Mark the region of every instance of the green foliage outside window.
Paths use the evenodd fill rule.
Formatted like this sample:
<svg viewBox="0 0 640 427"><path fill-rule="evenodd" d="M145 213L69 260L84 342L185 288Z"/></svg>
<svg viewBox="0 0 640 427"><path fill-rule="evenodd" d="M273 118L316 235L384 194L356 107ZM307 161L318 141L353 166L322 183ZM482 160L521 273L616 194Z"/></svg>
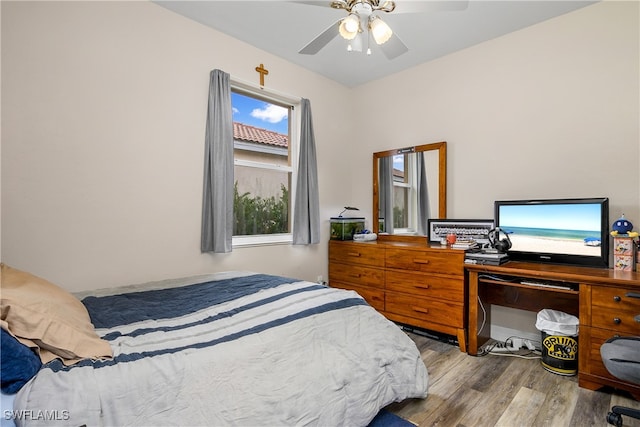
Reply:
<svg viewBox="0 0 640 427"><path fill-rule="evenodd" d="M254 196L247 192L240 195L237 188L238 182L236 181L234 185L234 222L233 235L252 235L289 233L289 222L288 218L289 208L289 190L285 186L281 184L281 191L278 197L271 196L267 198L263 198L259 196Z"/></svg>
<svg viewBox="0 0 640 427"><path fill-rule="evenodd" d="M393 224L394 228L407 228L408 226L408 221L406 217L405 210L406 209L396 206L394 206L393 219Z"/></svg>

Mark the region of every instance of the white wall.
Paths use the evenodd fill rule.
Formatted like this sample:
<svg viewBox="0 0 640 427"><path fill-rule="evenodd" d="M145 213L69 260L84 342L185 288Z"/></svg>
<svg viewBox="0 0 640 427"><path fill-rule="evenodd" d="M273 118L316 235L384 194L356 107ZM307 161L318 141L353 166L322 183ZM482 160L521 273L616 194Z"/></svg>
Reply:
<svg viewBox="0 0 640 427"><path fill-rule="evenodd" d="M349 152L351 143L346 120L334 106L347 101L345 87L148 2L2 2L2 260L9 265L38 274L74 291L215 271L247 269L314 280L327 271L328 218L351 201L350 188L339 184L350 181ZM238 249L227 255L200 254L201 199L205 120L210 69L219 68L240 79L258 84L258 75L253 69L262 62L269 70L265 85L277 91L310 99L316 132L321 211L321 218L327 219L322 228L322 244L305 247L282 246Z"/></svg>
<svg viewBox="0 0 640 427"><path fill-rule="evenodd" d="M493 218L493 200L507 198L525 198L607 196L611 199L611 215L617 217L623 212L640 227L640 202L638 162L640 158L639 125L639 31L638 2L613 2L605 1L521 30L354 89L354 97L364 105L378 105L377 110L386 120L369 121L360 131L358 140L362 153L444 140L448 141L449 189L448 216L454 218ZM367 164L360 174L368 179L357 182L354 191L360 205L371 206L370 175L371 165ZM357 110L363 122L370 109Z"/></svg>
<svg viewBox="0 0 640 427"><path fill-rule="evenodd" d="M605 1L478 45L355 89L354 97L365 105L379 105L378 111L386 120L369 121L360 133L360 151L367 152L446 140L448 144L448 218L493 218L493 200L504 199L608 196L612 221L623 213L640 229L640 195L639 188L640 133L639 3ZM370 165L363 165L352 190L358 206L371 206ZM515 320L511 311L499 309L494 314L493 323L507 325L532 325L536 314L522 313L527 320ZM368 110L363 110L360 118L363 122Z"/></svg>

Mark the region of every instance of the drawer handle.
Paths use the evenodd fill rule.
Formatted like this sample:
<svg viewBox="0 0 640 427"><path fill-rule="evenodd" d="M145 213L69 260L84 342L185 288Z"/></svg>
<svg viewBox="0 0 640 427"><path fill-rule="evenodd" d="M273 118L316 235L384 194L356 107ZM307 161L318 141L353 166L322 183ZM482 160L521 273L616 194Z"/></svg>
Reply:
<svg viewBox="0 0 640 427"><path fill-rule="evenodd" d="M635 298L640 298L640 293L636 292L630 292L626 293L627 298L628 297Z"/></svg>
<svg viewBox="0 0 640 427"><path fill-rule="evenodd" d="M424 289L426 290L430 288L431 287L427 284L423 285L415 285L414 287L418 289Z"/></svg>
<svg viewBox="0 0 640 427"><path fill-rule="evenodd" d="M615 324L619 324L621 323L621 319L619 318L614 318L613 321Z"/></svg>
<svg viewBox="0 0 640 427"><path fill-rule="evenodd" d="M361 276L361 274L357 273L354 273L350 274L350 277L355 278L360 278Z"/></svg>
<svg viewBox="0 0 640 427"><path fill-rule="evenodd" d="M411 306L413 307L411 307L413 311L425 314L429 314L429 310L427 308L417 307Z"/></svg>
<svg viewBox="0 0 640 427"><path fill-rule="evenodd" d="M360 253L356 252L348 252L347 255L349 256L356 257L360 257L361 255Z"/></svg>
<svg viewBox="0 0 640 427"><path fill-rule="evenodd" d="M417 264L429 264L430 262L430 260L426 259L413 259L413 262Z"/></svg>
<svg viewBox="0 0 640 427"><path fill-rule="evenodd" d="M613 297L613 299L615 302L619 302L621 301L621 297L617 295Z"/></svg>

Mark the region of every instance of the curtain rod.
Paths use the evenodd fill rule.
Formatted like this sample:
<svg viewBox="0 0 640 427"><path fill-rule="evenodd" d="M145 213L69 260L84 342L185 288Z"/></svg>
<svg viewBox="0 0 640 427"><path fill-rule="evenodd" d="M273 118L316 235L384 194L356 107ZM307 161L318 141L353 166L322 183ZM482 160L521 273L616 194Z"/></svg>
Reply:
<svg viewBox="0 0 640 427"><path fill-rule="evenodd" d="M230 79L231 86L237 88L242 89L249 90L253 92L260 91L263 93L265 98L271 98L270 100L277 102L285 101L294 104L298 104L301 102L302 98L298 96L295 96L271 89L266 88L231 76Z"/></svg>

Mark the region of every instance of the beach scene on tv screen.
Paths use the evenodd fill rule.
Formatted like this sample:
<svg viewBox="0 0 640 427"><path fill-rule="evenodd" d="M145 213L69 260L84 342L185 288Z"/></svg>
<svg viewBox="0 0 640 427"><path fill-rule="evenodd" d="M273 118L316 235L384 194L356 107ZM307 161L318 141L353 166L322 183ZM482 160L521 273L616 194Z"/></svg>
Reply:
<svg viewBox="0 0 640 427"><path fill-rule="evenodd" d="M600 206L596 204L545 204L541 205L504 205L500 207L499 217L500 229L509 234L513 251L551 253L594 256L599 256L601 251L601 227Z"/></svg>

